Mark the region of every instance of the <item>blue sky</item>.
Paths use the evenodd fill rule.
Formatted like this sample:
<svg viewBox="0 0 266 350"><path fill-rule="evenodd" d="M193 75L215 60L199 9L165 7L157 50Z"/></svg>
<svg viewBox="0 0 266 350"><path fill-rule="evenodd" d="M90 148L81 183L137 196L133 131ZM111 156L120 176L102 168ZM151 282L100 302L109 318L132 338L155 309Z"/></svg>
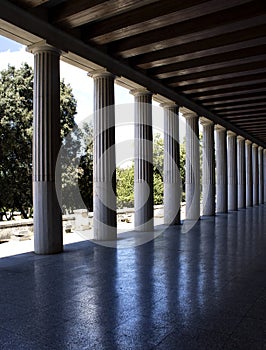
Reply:
<svg viewBox="0 0 266 350"><path fill-rule="evenodd" d="M18 51L23 47L22 45L12 40L6 38L2 36L0 36L0 51L2 52L10 50L11 52Z"/></svg>

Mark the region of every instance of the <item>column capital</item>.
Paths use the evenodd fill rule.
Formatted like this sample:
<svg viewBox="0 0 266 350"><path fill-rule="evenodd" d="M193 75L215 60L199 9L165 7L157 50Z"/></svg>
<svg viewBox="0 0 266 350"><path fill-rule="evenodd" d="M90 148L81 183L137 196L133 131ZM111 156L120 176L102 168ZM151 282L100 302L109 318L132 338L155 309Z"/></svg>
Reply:
<svg viewBox="0 0 266 350"><path fill-rule="evenodd" d="M237 141L241 142L239 141L245 141L245 138L243 136L239 135L237 137Z"/></svg>
<svg viewBox="0 0 266 350"><path fill-rule="evenodd" d="M258 145L256 143L252 143L252 148L258 148Z"/></svg>
<svg viewBox="0 0 266 350"><path fill-rule="evenodd" d="M259 151L263 151L263 147L261 146L259 146L258 149Z"/></svg>
<svg viewBox="0 0 266 350"><path fill-rule="evenodd" d="M227 131L227 136L230 137L235 137L236 135L236 133L230 130Z"/></svg>
<svg viewBox="0 0 266 350"><path fill-rule="evenodd" d="M115 80L115 75L114 75L106 69L105 68L101 68L103 69L100 69L89 71L87 75L92 78L94 79L96 78L109 77L113 77Z"/></svg>
<svg viewBox="0 0 266 350"><path fill-rule="evenodd" d="M136 97L136 96L147 95L153 95L153 93L148 90L147 89L143 87L144 88L139 88L130 90L130 94L131 94Z"/></svg>
<svg viewBox="0 0 266 350"><path fill-rule="evenodd" d="M197 113L195 113L195 112L188 109L184 107L181 107L180 110L181 114L182 112L183 117L187 118L186 119L190 118L194 118L198 117Z"/></svg>
<svg viewBox="0 0 266 350"><path fill-rule="evenodd" d="M263 152L266 156L266 149L263 149Z"/></svg>
<svg viewBox="0 0 266 350"><path fill-rule="evenodd" d="M216 124L215 127L214 126L216 132L226 132L226 128L219 124Z"/></svg>
<svg viewBox="0 0 266 350"><path fill-rule="evenodd" d="M52 52L57 54L60 55L62 54L62 50L59 49L49 44L48 44L46 40L42 40L42 41L35 43L31 45L27 46L26 51L31 53L34 54L40 52Z"/></svg>
<svg viewBox="0 0 266 350"><path fill-rule="evenodd" d="M215 124L213 122L213 121L205 117L200 117L200 121L201 125L206 126Z"/></svg>
<svg viewBox="0 0 266 350"><path fill-rule="evenodd" d="M251 141L247 139L246 141L245 139L245 143L248 145L251 145L252 143L252 141Z"/></svg>
<svg viewBox="0 0 266 350"><path fill-rule="evenodd" d="M179 108L179 106L174 102L168 101L170 102L164 102L160 104L160 107L165 108Z"/></svg>

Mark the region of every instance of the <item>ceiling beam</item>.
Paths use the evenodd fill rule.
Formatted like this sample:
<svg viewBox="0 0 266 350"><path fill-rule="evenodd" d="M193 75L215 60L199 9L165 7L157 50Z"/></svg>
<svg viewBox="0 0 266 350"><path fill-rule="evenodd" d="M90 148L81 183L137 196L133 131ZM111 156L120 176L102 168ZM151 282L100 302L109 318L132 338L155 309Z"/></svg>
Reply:
<svg viewBox="0 0 266 350"><path fill-rule="evenodd" d="M193 19L193 21L189 20L180 23L167 26L135 35L131 37L118 40L111 43L107 46L110 52L124 53L127 57L127 52L132 56L146 52L153 51L154 48L161 49L166 48L170 46L176 46L176 42L175 38L178 37L181 45L182 41L182 37L190 34L190 38L186 38L188 43L191 39L191 35L195 36L198 40L205 38L209 31L209 37L222 34L228 32L237 26L240 29L249 28L256 25L265 23L265 18L263 23L261 14L265 17L265 8L263 2L258 0L243 5L217 12L216 14L205 15L201 16L198 12L198 17ZM233 23L237 21L242 21L241 27ZM175 39L172 45L169 42L170 39Z"/></svg>
<svg viewBox="0 0 266 350"><path fill-rule="evenodd" d="M158 94L174 102L179 106L183 106L193 111L199 115L211 119L215 124L219 124L232 131L259 144L266 149L266 143L256 138L237 127L231 123L219 117L207 109L182 95L177 93L160 82L131 67L99 50L91 46L86 44L80 40L44 21L36 17L6 0L1 6L1 18L5 21L46 40L52 45L66 51L70 48L72 52L76 55L93 62L105 68L112 73L118 76L122 76L146 88L153 93Z"/></svg>
<svg viewBox="0 0 266 350"><path fill-rule="evenodd" d="M96 21L100 19L107 18L115 14L122 13L131 9L141 7L145 5L154 3L160 1L158 0L92 0L88 1L86 0L68 0L68 1L60 5L55 9L51 9L51 14L53 23L58 23L66 25L71 28L77 27L87 23L91 21Z"/></svg>
<svg viewBox="0 0 266 350"><path fill-rule="evenodd" d="M208 38L204 38L200 40L192 40L188 42L164 49L152 51L141 55L130 57L126 60L132 65L136 65L141 68L145 69L159 65L166 60L174 59L174 57L187 54L196 52L206 50L222 47L236 43L240 42L242 37L244 42L252 40L265 36L266 28L266 24L257 25L257 23L255 22L257 26L252 26L249 30L245 29L236 29L235 31L231 31L229 36L228 33L215 36Z"/></svg>

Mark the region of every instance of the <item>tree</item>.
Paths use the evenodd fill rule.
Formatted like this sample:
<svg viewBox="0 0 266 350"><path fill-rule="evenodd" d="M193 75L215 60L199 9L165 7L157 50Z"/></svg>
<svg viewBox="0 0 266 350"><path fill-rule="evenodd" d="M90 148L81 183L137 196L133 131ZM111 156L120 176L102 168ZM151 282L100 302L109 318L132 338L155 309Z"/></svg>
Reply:
<svg viewBox="0 0 266 350"><path fill-rule="evenodd" d="M84 148L82 155L80 159L78 177L78 183L81 195L84 202L86 206L89 211L93 211L93 128L91 124L87 123L83 124L81 137L84 144L83 146Z"/></svg>
<svg viewBox="0 0 266 350"><path fill-rule="evenodd" d="M0 195L0 210L9 220L15 210L19 210L24 218L27 218L32 210L32 136L33 132L32 128L33 116L33 70L28 64L24 63L18 70L11 66L0 72L0 116L1 120L0 129L0 186L1 190ZM75 124L74 117L76 113L76 101L74 97L70 86L61 81L60 85L61 91L60 104L61 122L61 139L68 134ZM7 212L11 212L10 217L7 217Z"/></svg>

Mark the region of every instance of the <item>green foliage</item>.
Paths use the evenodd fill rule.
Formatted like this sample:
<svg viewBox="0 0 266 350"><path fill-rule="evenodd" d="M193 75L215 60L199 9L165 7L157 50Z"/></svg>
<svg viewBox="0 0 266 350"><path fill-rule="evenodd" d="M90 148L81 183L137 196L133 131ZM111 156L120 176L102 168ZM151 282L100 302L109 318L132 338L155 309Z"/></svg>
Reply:
<svg viewBox="0 0 266 350"><path fill-rule="evenodd" d="M1 190L0 195L0 211L6 215L9 210L12 214L15 210L19 210L26 219L32 212L32 144L33 100L33 69L25 62L18 70L11 66L0 72L0 117L1 121L0 128L0 186ZM61 139L68 134L75 124L74 119L76 112L76 101L72 93L71 87L63 82L60 83L61 93L60 99L61 104L60 108L61 120ZM73 145L78 146L74 141L66 145L73 154Z"/></svg>
<svg viewBox="0 0 266 350"><path fill-rule="evenodd" d="M155 134L153 142L153 174L154 196L154 204L158 205L163 203L163 173L164 151L164 143L163 139L160 134ZM134 207L134 167L133 163L130 167L117 169L117 202L118 208L129 207ZM180 171L181 179L183 187L183 199L184 201L185 181L185 143L183 142L180 146Z"/></svg>
<svg viewBox="0 0 266 350"><path fill-rule="evenodd" d="M118 208L122 208L126 207L130 208L134 207L134 166L133 163L130 167L124 168L118 168L116 172L117 180L117 206Z"/></svg>
<svg viewBox="0 0 266 350"><path fill-rule="evenodd" d="M89 211L93 211L93 128L91 124L85 123L82 128L82 133L80 136L84 143L84 150L80 159L78 178L78 183L82 198L85 204Z"/></svg>

